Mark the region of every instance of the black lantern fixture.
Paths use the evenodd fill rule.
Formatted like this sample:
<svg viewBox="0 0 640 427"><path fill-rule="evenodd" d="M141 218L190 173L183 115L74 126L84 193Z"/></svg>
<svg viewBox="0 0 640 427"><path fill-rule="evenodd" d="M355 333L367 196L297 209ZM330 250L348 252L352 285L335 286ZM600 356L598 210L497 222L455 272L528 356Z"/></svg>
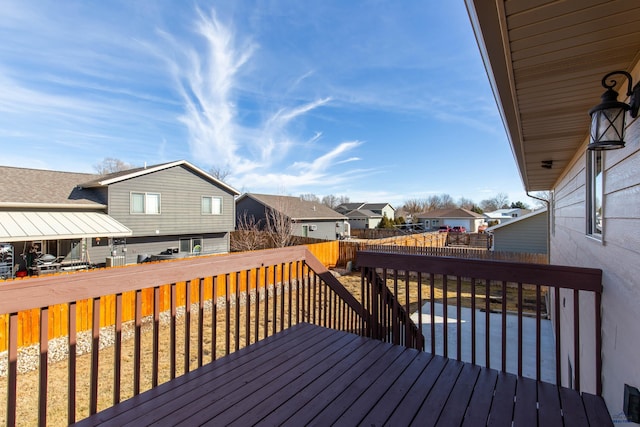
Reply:
<svg viewBox="0 0 640 427"><path fill-rule="evenodd" d="M604 76L602 80L602 86L607 89L601 98L601 103L591 109L589 113L591 116L591 123L590 142L587 148L589 150L606 150L623 148L625 144L624 140L624 136L626 112L630 111L631 117L636 118L640 104L640 84L637 84L632 90L632 77L627 71L614 71ZM623 75L627 78L628 86L627 94L630 98L630 104L623 103L618 101L618 92L612 89L617 85L617 81L613 79L607 80L612 76L617 74Z"/></svg>

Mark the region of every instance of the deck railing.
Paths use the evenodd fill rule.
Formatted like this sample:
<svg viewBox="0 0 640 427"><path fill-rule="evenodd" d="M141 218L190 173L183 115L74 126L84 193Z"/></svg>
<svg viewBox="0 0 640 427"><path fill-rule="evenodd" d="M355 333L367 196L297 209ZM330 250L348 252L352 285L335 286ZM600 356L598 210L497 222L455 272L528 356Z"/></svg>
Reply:
<svg viewBox="0 0 640 427"><path fill-rule="evenodd" d="M0 287L0 316L8 316L5 334L8 344L6 376L0 378L0 395L6 402L4 414L0 408L0 424L15 425L17 420L27 424L68 424L94 413L303 321L437 353L440 345L445 356L462 357L462 286L469 283L472 335L469 340L473 363L483 364L481 352L485 351L485 366L499 367L490 360L494 349L488 332L483 340L475 335L483 328L490 331L490 312L496 310L490 301L499 299L502 350L506 347L506 289L515 290L518 299L517 374L524 373L523 351L523 293L533 287L535 294L536 377L540 379L542 296L547 286L555 286L550 293L558 320L554 324L557 337L563 328L582 332L588 325L578 322L584 312L584 292L594 293L594 353L598 395L600 391L600 313L601 271L589 269L385 253L359 252L357 264L362 268L360 289L351 294L308 249L303 246L214 257L203 257L2 283ZM442 325L444 346L436 342L436 286L442 290L442 317L449 318L449 310L455 311L456 349L449 351L447 320ZM18 344L18 337L27 327L39 335L34 371L22 373L20 358L26 350ZM580 389L580 372L590 369L582 367L580 333L573 341L575 388ZM36 324L20 323L21 314L34 310L40 312ZM556 340L556 382L560 383L560 350L568 345ZM62 338L51 339L50 321L66 328ZM430 314L413 317L429 300ZM65 361L53 363L60 346L66 354ZM500 364L507 371L507 353L502 351ZM455 294L455 308L450 308L449 288ZM576 322L565 325L566 310ZM474 310L483 306L484 316ZM423 335L427 323L431 328Z"/></svg>
<svg viewBox="0 0 640 427"><path fill-rule="evenodd" d="M71 423L185 373L300 322L304 322L362 334L366 318L360 304L307 248L295 247L213 257L202 257L3 283L0 287L0 315L7 315L8 356L6 376L1 378L0 397L6 397L6 412L0 411L0 421L12 426L17 422L42 425ZM35 371L22 373L24 348L19 348L18 337L23 328L35 329L39 334ZM62 339L49 340L49 323L61 315L66 317L67 330ZM39 320L35 325L19 322L20 313L39 310ZM66 362L47 362L62 351L67 355ZM88 347L88 354L82 355L82 347ZM91 319L83 325L81 319Z"/></svg>
<svg viewBox="0 0 640 427"><path fill-rule="evenodd" d="M391 291L407 313L419 313L414 322L424 332L426 351L489 367L511 372L541 380L543 367L551 369L554 378L545 378L551 382L584 391L580 379L587 376L593 384L588 391L600 395L602 390L601 373L601 270L573 267L373 252L358 252L357 263L362 275L362 303L366 311L371 312L371 335L397 343L415 340L415 334L407 324L402 322L402 317L381 308L380 301L388 299L387 293ZM552 340L551 349L543 353L542 321L551 316L553 325L548 331ZM569 377L561 378L561 363L565 363L562 355L570 354L572 359ZM568 330L572 340L568 342L561 340ZM583 366L581 357L590 362L587 366ZM531 336L535 344L528 348ZM533 325L523 325L530 320Z"/></svg>

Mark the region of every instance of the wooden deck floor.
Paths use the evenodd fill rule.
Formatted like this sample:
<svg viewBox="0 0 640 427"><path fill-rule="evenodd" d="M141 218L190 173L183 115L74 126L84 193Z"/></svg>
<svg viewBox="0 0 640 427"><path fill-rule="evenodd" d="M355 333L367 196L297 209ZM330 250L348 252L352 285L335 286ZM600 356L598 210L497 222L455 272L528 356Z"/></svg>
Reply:
<svg viewBox="0 0 640 427"><path fill-rule="evenodd" d="M509 426L513 425L568 426L605 426L613 424L601 398L511 375L346 333L302 323L81 421L79 425L229 425L343 425L347 426L412 425L475 426L488 425Z"/></svg>

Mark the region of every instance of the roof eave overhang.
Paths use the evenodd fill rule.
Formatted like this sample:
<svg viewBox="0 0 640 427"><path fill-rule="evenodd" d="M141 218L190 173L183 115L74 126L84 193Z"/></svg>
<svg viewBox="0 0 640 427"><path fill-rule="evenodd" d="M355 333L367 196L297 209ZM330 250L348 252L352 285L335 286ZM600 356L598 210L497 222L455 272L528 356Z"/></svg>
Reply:
<svg viewBox="0 0 640 427"><path fill-rule="evenodd" d="M8 202L0 202L0 209L58 209L81 210L106 210L108 206L103 204L87 203L30 203Z"/></svg>
<svg viewBox="0 0 640 427"><path fill-rule="evenodd" d="M524 156L524 151L521 127L511 60L503 1L483 2L478 9L474 0L465 0L469 16L482 59L507 136L517 165L521 180L525 186L525 190L529 192Z"/></svg>

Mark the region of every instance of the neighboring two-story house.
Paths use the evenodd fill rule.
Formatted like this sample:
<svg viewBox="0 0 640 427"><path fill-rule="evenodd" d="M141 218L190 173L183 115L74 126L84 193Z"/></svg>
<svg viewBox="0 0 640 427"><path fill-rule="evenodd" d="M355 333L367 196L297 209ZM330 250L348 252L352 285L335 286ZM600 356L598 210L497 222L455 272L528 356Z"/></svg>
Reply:
<svg viewBox="0 0 640 427"><path fill-rule="evenodd" d="M348 217L352 229L372 229L378 227L384 216L393 221L395 218L395 209L388 203L343 203L335 208L336 211Z"/></svg>
<svg viewBox="0 0 640 427"><path fill-rule="evenodd" d="M266 218L270 211L277 211L293 223L292 235L328 240L334 240L350 236L350 229L347 217L320 203L303 200L299 197L246 193L236 200L236 209L239 222L245 217L253 217L256 223L261 227L266 227Z"/></svg>
<svg viewBox="0 0 640 427"><path fill-rule="evenodd" d="M605 85L618 92L617 101L630 107L640 99L640 7L636 1L497 1L465 0L479 47L519 171L526 191L551 191L549 215L550 262L554 264L598 268L603 272L603 290L600 314L602 319L602 393L610 412L619 416L625 408L625 391L640 388L640 309L640 120L628 111L617 109L616 102L600 103L603 93L616 97ZM582 369L578 379L574 369L578 356L581 366L593 366L594 356L590 350L574 354L573 345L561 348L561 379L566 386L579 379L582 390L594 393L597 380L592 370ZM573 318L573 292L568 290L560 294L560 319L562 342L573 343L574 329L561 327ZM591 325L595 316L594 299L580 295L580 323ZM598 338L584 329L578 332L580 348L591 349ZM636 95L628 97L629 88Z"/></svg>
<svg viewBox="0 0 640 427"><path fill-rule="evenodd" d="M239 194L236 190L184 160L123 171L103 176L22 168L0 167L0 178L4 184L0 187L0 243L10 243L14 248L14 252L24 260L33 245L38 252L54 255L58 260L81 260L95 264L105 263L107 258L115 256L127 263L137 262L140 256L171 252L168 256L184 256L194 254L229 252L229 233L235 228L235 211L234 196Z"/></svg>

